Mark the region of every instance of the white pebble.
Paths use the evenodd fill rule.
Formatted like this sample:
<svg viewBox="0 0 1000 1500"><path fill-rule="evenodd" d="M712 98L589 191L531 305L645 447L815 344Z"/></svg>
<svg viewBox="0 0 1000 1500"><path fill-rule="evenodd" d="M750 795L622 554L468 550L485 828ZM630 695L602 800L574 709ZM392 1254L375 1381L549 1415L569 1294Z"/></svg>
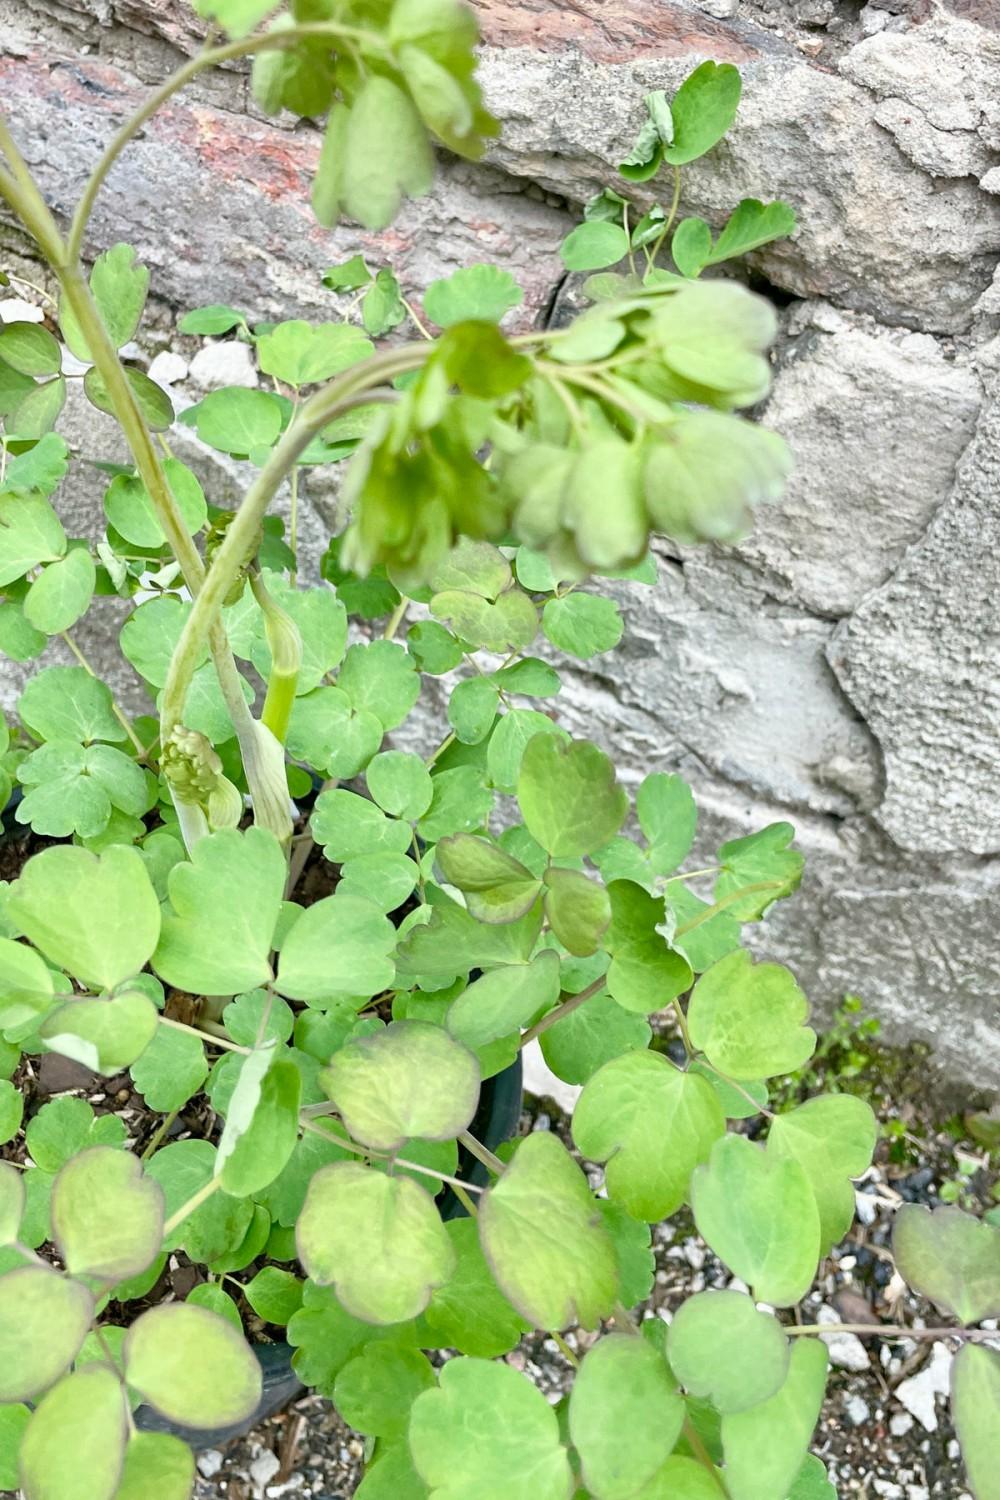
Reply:
<svg viewBox="0 0 1000 1500"><path fill-rule="evenodd" d="M189 371L188 361L174 351L164 350L155 356L148 370L150 378L159 384L169 386L186 379Z"/></svg>
<svg viewBox="0 0 1000 1500"><path fill-rule="evenodd" d="M253 364L249 347L236 340L207 345L196 353L190 364L190 376L193 381L204 389L214 389L228 386L255 387L258 383L258 376Z"/></svg>
<svg viewBox="0 0 1000 1500"><path fill-rule="evenodd" d="M890 1431L893 1436L900 1437L905 1436L913 1427L914 1419L912 1415L906 1412L893 1415L890 1419Z"/></svg>
<svg viewBox="0 0 1000 1500"><path fill-rule="evenodd" d="M249 1464L249 1474L258 1496L262 1495L264 1488L274 1477L280 1469L280 1461L276 1454L269 1449L265 1449Z"/></svg>
<svg viewBox="0 0 1000 1500"><path fill-rule="evenodd" d="M206 1478L213 1478L223 1465L223 1454L218 1450L209 1448L203 1451L197 1458L197 1467L202 1476Z"/></svg>
<svg viewBox="0 0 1000 1500"><path fill-rule="evenodd" d="M871 1413L868 1405L860 1396L852 1395L846 1400L846 1410L851 1423L855 1426L860 1426L869 1420Z"/></svg>
<svg viewBox="0 0 1000 1500"><path fill-rule="evenodd" d="M852 1333L832 1332L819 1335L828 1348L831 1365L857 1372L864 1371L870 1367L869 1355L859 1337ZM828 1324L835 1325L840 1323L841 1319L834 1309L824 1305L820 1307L817 1320L820 1325Z"/></svg>
<svg viewBox="0 0 1000 1500"><path fill-rule="evenodd" d="M902 1382L897 1388L895 1394L900 1403L918 1420L927 1432L937 1431L936 1396L949 1394L951 1365L954 1357L949 1349L941 1343L934 1347L930 1361L917 1374Z"/></svg>
<svg viewBox="0 0 1000 1500"><path fill-rule="evenodd" d="M19 322L41 323L44 319L43 309L34 304L19 298L0 299L0 322L6 323Z"/></svg>

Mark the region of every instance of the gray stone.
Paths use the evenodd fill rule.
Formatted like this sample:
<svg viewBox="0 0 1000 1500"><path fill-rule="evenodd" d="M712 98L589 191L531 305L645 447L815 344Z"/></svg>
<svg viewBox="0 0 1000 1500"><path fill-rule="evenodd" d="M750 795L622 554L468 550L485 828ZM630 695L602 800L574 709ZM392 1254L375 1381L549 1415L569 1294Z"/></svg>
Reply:
<svg viewBox="0 0 1000 1500"><path fill-rule="evenodd" d="M1000 554L1000 401L986 407L975 440L961 463L955 491L885 585L867 597L839 629L830 649L831 666L879 742L885 763L885 792L876 816L899 848L932 853L959 851L987 854L1000 851L1000 805L996 797L996 759L1000 733L1000 574L996 560Z"/></svg>
<svg viewBox="0 0 1000 1500"><path fill-rule="evenodd" d="M164 350L155 356L150 364L148 372L150 378L162 385L171 386L186 379L189 372L188 361L171 350Z"/></svg>
<svg viewBox="0 0 1000 1500"><path fill-rule="evenodd" d="M764 418L790 445L797 465L783 500L759 512L750 539L719 557L722 567L748 566L769 594L824 616L843 616L891 575L907 548L918 541L953 483L955 467L972 436L981 398L979 379L969 366L947 359L933 337L885 328L819 304L807 304L791 323L792 342L784 356Z"/></svg>
<svg viewBox="0 0 1000 1500"><path fill-rule="evenodd" d="M926 1431L933 1432L937 1430L938 1422L936 1407L936 1396L947 1397L950 1389L950 1372L954 1356L951 1350L941 1344L934 1344L928 1361L918 1373L900 1383L894 1393L896 1398L920 1423Z"/></svg>
<svg viewBox="0 0 1000 1500"><path fill-rule="evenodd" d="M831 1332L819 1334L827 1348L831 1365L859 1373L870 1369L870 1359L863 1343L855 1333ZM841 1321L840 1315L831 1307L824 1305L819 1308L817 1321L822 1325L838 1325ZM864 1413L856 1422L852 1411L851 1418L857 1426L868 1418L868 1410L866 1406Z"/></svg>

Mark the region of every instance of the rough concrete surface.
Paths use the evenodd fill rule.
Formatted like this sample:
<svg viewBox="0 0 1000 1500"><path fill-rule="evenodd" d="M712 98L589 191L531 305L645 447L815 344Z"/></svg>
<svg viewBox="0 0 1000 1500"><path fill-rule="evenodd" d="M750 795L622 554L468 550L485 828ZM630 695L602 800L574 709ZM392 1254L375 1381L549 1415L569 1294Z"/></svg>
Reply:
<svg viewBox="0 0 1000 1500"><path fill-rule="evenodd" d="M801 897L777 910L755 940L793 967L822 1011L852 990L900 1037L928 1037L945 1068L985 1087L1000 1081L999 821L995 788L1000 730L1000 377L1000 7L987 0L479 0L485 87L504 134L479 167L444 159L436 189L383 234L317 228L307 205L320 134L313 123L265 119L250 100L243 66L204 77L153 120L114 170L93 221L90 250L128 238L152 267L155 313L148 346L181 406L236 366L237 350L172 337L174 310L219 299L260 317L314 312L328 304L318 276L325 264L362 250L373 264L391 260L416 298L432 278L481 259L507 264L526 289L522 326L545 314L561 286L558 246L586 197L608 181L638 125L645 90L672 87L703 57L736 62L744 73L744 100L731 138L685 174L684 209L719 223L740 196L786 197L800 216L795 237L751 256L756 285L784 308L768 421L789 437L798 465L785 499L760 516L753 536L732 550L663 549L657 591L618 585L628 627L619 651L569 675L566 721L610 747L633 783L649 770L679 768L692 779L703 802L703 847L777 817L793 820L809 863ZM55 209L65 215L110 132L202 33L184 0L0 0L0 97ZM245 477L179 428L177 440L218 499L236 499ZM100 529L100 477L83 467L63 501L71 532ZM328 534L330 488L311 474L306 521L315 556ZM83 452L111 456L93 412L71 409L68 436ZM114 632L106 614L87 640L98 659L112 658ZM22 671L5 665L0 698L15 702ZM26 242L0 221L0 246L24 254Z"/></svg>

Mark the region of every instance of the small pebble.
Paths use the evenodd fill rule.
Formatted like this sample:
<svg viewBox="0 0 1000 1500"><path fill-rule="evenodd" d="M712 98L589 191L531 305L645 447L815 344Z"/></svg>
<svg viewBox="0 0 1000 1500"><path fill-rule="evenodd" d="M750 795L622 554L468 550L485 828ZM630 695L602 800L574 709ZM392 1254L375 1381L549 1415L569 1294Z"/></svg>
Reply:
<svg viewBox="0 0 1000 1500"><path fill-rule="evenodd" d="M202 1476L206 1478L211 1478L221 1469L223 1462L223 1455L220 1451L210 1448L203 1451L197 1458L197 1467Z"/></svg>
<svg viewBox="0 0 1000 1500"><path fill-rule="evenodd" d="M257 386L258 378L248 346L236 340L206 345L192 359L190 367L190 378L202 388L211 389L232 386L251 388Z"/></svg>
<svg viewBox="0 0 1000 1500"><path fill-rule="evenodd" d="M892 1416L889 1424L892 1435L898 1437L905 1436L912 1428L914 1424L914 1417L906 1411Z"/></svg>
<svg viewBox="0 0 1000 1500"><path fill-rule="evenodd" d="M277 1455L269 1449L265 1449L249 1464L249 1475L259 1493L280 1470L280 1461Z"/></svg>
<svg viewBox="0 0 1000 1500"><path fill-rule="evenodd" d="M870 1419L870 1409L867 1403L858 1395L850 1395L845 1404L848 1417L853 1426L861 1426Z"/></svg>
<svg viewBox="0 0 1000 1500"><path fill-rule="evenodd" d="M188 361L173 351L165 350L155 356L148 370L150 378L161 385L171 385L186 379L189 372Z"/></svg>

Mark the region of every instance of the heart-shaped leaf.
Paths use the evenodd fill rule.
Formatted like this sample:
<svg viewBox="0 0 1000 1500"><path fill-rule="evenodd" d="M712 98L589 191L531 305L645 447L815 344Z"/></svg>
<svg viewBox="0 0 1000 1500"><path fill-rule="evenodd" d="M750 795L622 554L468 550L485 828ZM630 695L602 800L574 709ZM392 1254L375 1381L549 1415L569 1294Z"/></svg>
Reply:
<svg viewBox="0 0 1000 1500"><path fill-rule="evenodd" d="M524 821L533 838L554 858L572 858L593 852L615 835L626 817L628 803L624 790L616 784L614 767L606 755L588 741L563 741L545 733L530 740L523 753L516 792Z"/></svg>
<svg viewBox="0 0 1000 1500"><path fill-rule="evenodd" d="M412 1406L408 1440L417 1471L429 1489L431 1500L449 1500L449 1496L472 1495L489 1500L566 1500L573 1485L567 1454L559 1440L559 1428L554 1410L530 1381L509 1366L478 1359L459 1358L449 1361L441 1370L438 1389L421 1393Z"/></svg>
<svg viewBox="0 0 1000 1500"><path fill-rule="evenodd" d="M63 1374L77 1354L94 1318L94 1299L85 1286L41 1265L24 1265L0 1275L0 1402L10 1402L33 1399Z"/></svg>
<svg viewBox="0 0 1000 1500"><path fill-rule="evenodd" d="M433 1140L451 1140L470 1124L478 1104L480 1079L479 1064L471 1051L437 1025L417 1020L399 1020L371 1035L356 1037L335 1053L320 1080L354 1139L379 1150L395 1150L412 1137Z"/></svg>
<svg viewBox="0 0 1000 1500"><path fill-rule="evenodd" d="M558 1001L560 990L560 963L557 953L546 949L525 965L512 965L494 969L468 986L451 1005L446 1018L447 1031L471 1048L478 1048L529 1025Z"/></svg>
<svg viewBox="0 0 1000 1500"><path fill-rule="evenodd" d="M759 1312L747 1295L732 1291L708 1291L689 1297L678 1309L668 1331L667 1350L671 1368L691 1395L709 1400L721 1414L742 1411L769 1399L784 1384L789 1364L789 1344L778 1321L771 1315Z"/></svg>
<svg viewBox="0 0 1000 1500"><path fill-rule="evenodd" d="M725 1457L725 1482L732 1500L785 1500L802 1466L824 1398L827 1367L827 1350L819 1339L799 1338L794 1341L785 1382L773 1396L750 1409L722 1416L722 1438Z"/></svg>
<svg viewBox="0 0 1000 1500"><path fill-rule="evenodd" d="M481 1201L478 1222L482 1247L498 1285L516 1309L536 1327L558 1330L576 1324L591 1329L611 1311L619 1291L615 1249L599 1218L587 1180L556 1136L538 1131L521 1142L509 1166Z"/></svg>
<svg viewBox="0 0 1000 1500"><path fill-rule="evenodd" d="M25 1431L19 1451L20 1481L26 1500L113 1500L122 1474L127 1435L127 1409L118 1373L105 1363L91 1363L60 1381L40 1400Z"/></svg>
<svg viewBox="0 0 1000 1500"><path fill-rule="evenodd" d="M114 1500L190 1500L195 1478L195 1460L191 1449L178 1437L168 1433L154 1432L137 1432L131 1437L126 1450L121 1483Z"/></svg>
<svg viewBox="0 0 1000 1500"><path fill-rule="evenodd" d="M546 894L544 904L545 913L553 932L566 949L575 956L589 956L596 951L611 920L611 904L606 888L580 872L552 866L545 873Z"/></svg>
<svg viewBox="0 0 1000 1500"><path fill-rule="evenodd" d="M702 1077L681 1071L665 1057L649 1051L631 1051L603 1065L586 1084L575 1109L572 1125L574 1143L589 1160L606 1163L605 1177L609 1195L635 1217L651 1223L670 1216L686 1199L693 1170L708 1159L714 1143L725 1131L725 1116L711 1087Z"/></svg>
<svg viewBox="0 0 1000 1500"><path fill-rule="evenodd" d="M245 1421L258 1409L263 1382L260 1365L245 1340L226 1319L195 1305L174 1303L155 1307L142 1314L131 1327L124 1343L124 1361L127 1383L171 1422L199 1429L222 1427Z"/></svg>
<svg viewBox="0 0 1000 1500"><path fill-rule="evenodd" d="M392 983L394 972L392 953L397 941L396 929L376 904L348 892L338 893L314 903L298 916L282 944L275 988L290 998L315 1003L340 993L373 996Z"/></svg>
<svg viewBox="0 0 1000 1500"><path fill-rule="evenodd" d="M706 1053L710 1063L722 1073L738 1080L754 1080L794 1071L810 1058L816 1046L816 1032L803 1024L809 1013L808 1003L790 971L781 965L766 963L755 964L747 950L740 949L721 959L704 973L695 986L688 1008L688 1027L693 1045Z"/></svg>
<svg viewBox="0 0 1000 1500"><path fill-rule="evenodd" d="M75 1155L62 1167L53 1185L51 1205L52 1237L70 1274L94 1277L112 1284L140 1274L152 1261L160 1248L164 1218L164 1196L159 1184L145 1174L138 1157L108 1146L94 1146Z"/></svg>
<svg viewBox="0 0 1000 1500"><path fill-rule="evenodd" d="M223 1189L240 1199L257 1193L274 1181L289 1159L298 1139L299 1123L298 1114L302 1082L298 1066L291 1059L276 1057L277 1046L273 1042L248 1054L242 1064L239 1077L229 1103L215 1163L215 1175L220 1177Z"/></svg>
<svg viewBox="0 0 1000 1500"><path fill-rule="evenodd" d="M530 909L541 890L541 883L523 864L490 840L468 834L459 833L443 838L437 845L436 858L446 881L465 893L469 912L480 921L500 923L516 920Z"/></svg>
<svg viewBox="0 0 1000 1500"><path fill-rule="evenodd" d="M732 899L740 890L756 885L763 889L749 891L742 899L734 900L728 909L741 921L757 920L774 901L792 893L800 882L804 864L803 856L789 846L794 836L794 827L784 821L769 826L752 835L725 843L718 852L723 871L716 883L715 900Z"/></svg>
<svg viewBox="0 0 1000 1500"><path fill-rule="evenodd" d="M778 1306L792 1306L811 1286L819 1257L820 1230L818 1209L807 1176L797 1161L767 1152L740 1135L727 1134L715 1143L708 1164L695 1169L691 1182L691 1199L698 1231L737 1276L752 1286L756 1299Z"/></svg>
<svg viewBox="0 0 1000 1500"><path fill-rule="evenodd" d="M313 1175L296 1228L297 1253L308 1275L320 1285L333 1285L345 1311L371 1324L395 1324L414 1317L425 1308L433 1291L446 1282L454 1267L454 1251L430 1194L408 1177L390 1177L351 1161L325 1166Z"/></svg>
<svg viewBox="0 0 1000 1500"><path fill-rule="evenodd" d="M459 590L448 590L435 594L430 601L430 609L435 618L447 622L458 636L472 646L497 653L524 650L534 639L538 629L538 612L530 597L518 588L509 588L492 602L477 595Z"/></svg>
<svg viewBox="0 0 1000 1500"><path fill-rule="evenodd" d="M157 1009L148 996L137 991L128 991L114 998L73 1001L61 1006L46 1017L38 1031L50 1050L72 1059L95 1072L110 1076L133 1064L148 1047L158 1028Z"/></svg>
<svg viewBox="0 0 1000 1500"><path fill-rule="evenodd" d="M932 1210L906 1203L898 1210L893 1228L893 1250L900 1273L913 1288L968 1325L1000 1314L1000 1230L951 1205Z"/></svg>
<svg viewBox="0 0 1000 1500"><path fill-rule="evenodd" d="M768 1138L768 1150L796 1159L805 1171L819 1208L821 1233L820 1254L824 1255L843 1238L853 1221L855 1206L854 1190L849 1179L859 1176L869 1168L877 1136L877 1123L871 1108L864 1100L849 1094L813 1097L800 1106L773 1119Z"/></svg>
<svg viewBox="0 0 1000 1500"><path fill-rule="evenodd" d="M977 1500L996 1500L1000 1492L1000 1357L995 1350L966 1343L960 1349L953 1363L951 1377L952 1412L967 1472Z"/></svg>
<svg viewBox="0 0 1000 1500"><path fill-rule="evenodd" d="M342 1369L336 1380L334 1395L337 1410L351 1427L367 1436L387 1437L406 1431L413 1402L420 1393L436 1386L435 1372L426 1357L417 1349L402 1348L383 1341L368 1345Z"/></svg>
<svg viewBox="0 0 1000 1500"><path fill-rule="evenodd" d="M588 1489L601 1500L630 1500L664 1463L675 1445L685 1418L685 1405L662 1355L651 1343L623 1333L603 1337L586 1355L575 1378L569 1405L569 1434L582 1463L583 1477Z"/></svg>
<svg viewBox="0 0 1000 1500"><path fill-rule="evenodd" d="M475 1222L468 1218L447 1221L445 1228L456 1254L454 1270L448 1280L434 1292L422 1319L432 1336L426 1347L455 1348L464 1354L490 1359L511 1351L529 1326L498 1289L481 1249Z"/></svg>

